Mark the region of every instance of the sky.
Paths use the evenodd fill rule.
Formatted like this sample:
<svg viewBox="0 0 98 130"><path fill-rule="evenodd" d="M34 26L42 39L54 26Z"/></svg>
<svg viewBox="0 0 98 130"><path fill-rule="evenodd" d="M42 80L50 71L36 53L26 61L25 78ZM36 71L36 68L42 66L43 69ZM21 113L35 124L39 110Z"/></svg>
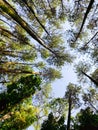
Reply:
<svg viewBox="0 0 98 130"><path fill-rule="evenodd" d="M62 72L63 78L56 81L52 84L53 88L54 97L60 97L64 96L64 95L66 88L66 86L70 83L68 82L75 83L77 82L77 77L75 72L74 71L73 67L70 65L65 65L62 70Z"/></svg>

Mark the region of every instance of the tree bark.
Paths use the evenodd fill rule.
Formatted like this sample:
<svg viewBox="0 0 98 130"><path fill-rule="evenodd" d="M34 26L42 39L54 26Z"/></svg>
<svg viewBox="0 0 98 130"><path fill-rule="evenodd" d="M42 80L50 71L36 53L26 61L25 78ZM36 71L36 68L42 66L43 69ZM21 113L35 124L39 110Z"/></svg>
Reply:
<svg viewBox="0 0 98 130"><path fill-rule="evenodd" d="M71 93L69 93L69 98L68 102L69 104L68 113L67 126L67 130L70 130L70 126L71 118L71 112L72 102L71 97Z"/></svg>
<svg viewBox="0 0 98 130"><path fill-rule="evenodd" d="M32 13L34 16L36 20L44 30L49 36L49 32L46 30L45 26L44 26L36 15L34 11L30 5L28 4L26 0L25 1L23 0L21 1L25 3L25 4Z"/></svg>
<svg viewBox="0 0 98 130"><path fill-rule="evenodd" d="M83 19L82 24L79 31L77 36L75 40L75 43L79 37L84 25L88 15L91 9L94 2L94 0L92 0L90 1L85 14Z"/></svg>
<svg viewBox="0 0 98 130"><path fill-rule="evenodd" d="M88 75L83 71L81 71L82 73L83 74L87 77L97 86L98 86L98 81L97 81Z"/></svg>
<svg viewBox="0 0 98 130"><path fill-rule="evenodd" d="M23 73L24 74L33 74L40 75L40 72L34 72L25 70L15 69L7 69L9 70L2 68L0 68L0 74L4 73L2 74L7 73L19 74Z"/></svg>
<svg viewBox="0 0 98 130"><path fill-rule="evenodd" d="M43 40L39 37L35 31L30 28L30 26L26 23L27 22L23 20L18 14L15 10L8 2L4 0L0 0L0 8L6 13L14 20L25 30L28 34L42 46L48 50L56 56L55 52L49 47L45 44Z"/></svg>
<svg viewBox="0 0 98 130"><path fill-rule="evenodd" d="M98 33L97 31L92 38L83 46L83 48L87 47L88 44L95 38Z"/></svg>

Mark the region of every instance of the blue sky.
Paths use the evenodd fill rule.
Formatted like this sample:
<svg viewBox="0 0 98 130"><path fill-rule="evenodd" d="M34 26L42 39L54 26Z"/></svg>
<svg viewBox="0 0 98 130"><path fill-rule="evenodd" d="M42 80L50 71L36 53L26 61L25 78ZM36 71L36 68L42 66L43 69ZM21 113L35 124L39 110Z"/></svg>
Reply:
<svg viewBox="0 0 98 130"><path fill-rule="evenodd" d="M64 95L66 88L66 86L70 83L68 82L75 83L77 82L77 77L75 72L74 71L72 66L70 65L65 65L62 70L62 72L63 78L56 81L52 84L53 88L53 92L55 97L60 97L64 96Z"/></svg>

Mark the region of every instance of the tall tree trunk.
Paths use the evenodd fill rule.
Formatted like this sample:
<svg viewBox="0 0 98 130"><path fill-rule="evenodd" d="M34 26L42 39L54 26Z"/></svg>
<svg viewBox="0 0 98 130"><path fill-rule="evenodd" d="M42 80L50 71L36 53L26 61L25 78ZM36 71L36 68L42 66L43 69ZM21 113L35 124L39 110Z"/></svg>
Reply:
<svg viewBox="0 0 98 130"><path fill-rule="evenodd" d="M45 44L43 40L39 37L35 31L31 29L29 25L28 26L27 22L22 19L15 10L8 2L4 0L0 0L0 9L4 11L6 13L14 20L25 30L28 34L42 46L48 50L56 56L56 53L49 47Z"/></svg>
<svg viewBox="0 0 98 130"><path fill-rule="evenodd" d="M54 10L52 6L51 5L49 0L47 0L48 4L52 14L55 14L53 13L54 11Z"/></svg>
<svg viewBox="0 0 98 130"><path fill-rule="evenodd" d="M83 47L83 48L87 47L88 44L95 38L98 33L98 30L94 35Z"/></svg>
<svg viewBox="0 0 98 130"><path fill-rule="evenodd" d="M27 1L22 0L26 5L29 10L31 11L34 16L36 20L44 30L49 36L49 33L45 27L41 22L40 20L36 15L33 9L27 2Z"/></svg>
<svg viewBox="0 0 98 130"><path fill-rule="evenodd" d="M97 81L88 75L83 71L81 71L82 73L83 74L87 77L97 86L98 86L98 81Z"/></svg>
<svg viewBox="0 0 98 130"><path fill-rule="evenodd" d="M0 74L2 74L6 73L4 74L8 73L12 74L10 73L15 74L33 74L40 75L40 72L35 72L26 70L14 69L8 69L8 70L0 67Z"/></svg>
<svg viewBox="0 0 98 130"><path fill-rule="evenodd" d="M62 13L64 10L63 0L61 0L61 1Z"/></svg>
<svg viewBox="0 0 98 130"><path fill-rule="evenodd" d="M71 118L71 112L72 102L71 97L71 93L69 93L69 97L68 104L69 102L68 113L67 126L67 130L70 130L70 126Z"/></svg>
<svg viewBox="0 0 98 130"><path fill-rule="evenodd" d="M79 37L84 25L88 15L91 9L94 2L94 0L90 0L90 1L85 14L83 19L82 24L79 31L77 37L76 35L75 43Z"/></svg>

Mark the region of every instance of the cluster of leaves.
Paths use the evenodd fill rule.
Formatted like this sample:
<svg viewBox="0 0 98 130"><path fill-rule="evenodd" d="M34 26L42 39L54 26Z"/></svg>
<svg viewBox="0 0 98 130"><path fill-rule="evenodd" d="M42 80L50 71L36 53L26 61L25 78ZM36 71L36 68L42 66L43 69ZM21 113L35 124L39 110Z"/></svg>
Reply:
<svg viewBox="0 0 98 130"><path fill-rule="evenodd" d="M32 97L36 91L42 90L41 89L40 85L41 83L41 78L37 75L28 75L30 76L22 77L18 80L18 81L11 84L7 85L7 90L1 93L0 94L0 125L0 129L18 129L20 130L26 128L31 125L31 124L37 120L36 116L37 110L38 112L37 108L32 105Z"/></svg>
<svg viewBox="0 0 98 130"><path fill-rule="evenodd" d="M44 121L41 127L41 130L51 130L49 129L54 130L65 130L66 126L64 124L64 119L63 115L60 119L56 119L53 115L53 113L51 113L48 115L48 119Z"/></svg>
<svg viewBox="0 0 98 130"><path fill-rule="evenodd" d="M17 130L18 128L18 130L25 129L31 125L31 124L37 120L36 118L36 114L37 110L36 108L32 106L32 96L30 99L29 97L27 101L25 98L25 101L19 105L19 104L15 107L14 105L14 109L13 107L12 111L9 112L0 118L0 129L5 129L10 130L8 129L13 129Z"/></svg>
<svg viewBox="0 0 98 130"><path fill-rule="evenodd" d="M29 97L33 94L34 94L37 89L40 89L41 80L39 76L31 75L27 77L21 77L21 79L14 83L11 83L13 84L7 86L7 90L4 92L0 94L0 111L2 111L6 109L12 108L14 105L18 103L24 99Z"/></svg>
<svg viewBox="0 0 98 130"><path fill-rule="evenodd" d="M74 120L74 129L79 130L83 130L86 129L84 130L90 129L97 130L98 128L98 113L94 113L94 111L93 111L88 107L85 109L81 109L81 111L79 112Z"/></svg>

